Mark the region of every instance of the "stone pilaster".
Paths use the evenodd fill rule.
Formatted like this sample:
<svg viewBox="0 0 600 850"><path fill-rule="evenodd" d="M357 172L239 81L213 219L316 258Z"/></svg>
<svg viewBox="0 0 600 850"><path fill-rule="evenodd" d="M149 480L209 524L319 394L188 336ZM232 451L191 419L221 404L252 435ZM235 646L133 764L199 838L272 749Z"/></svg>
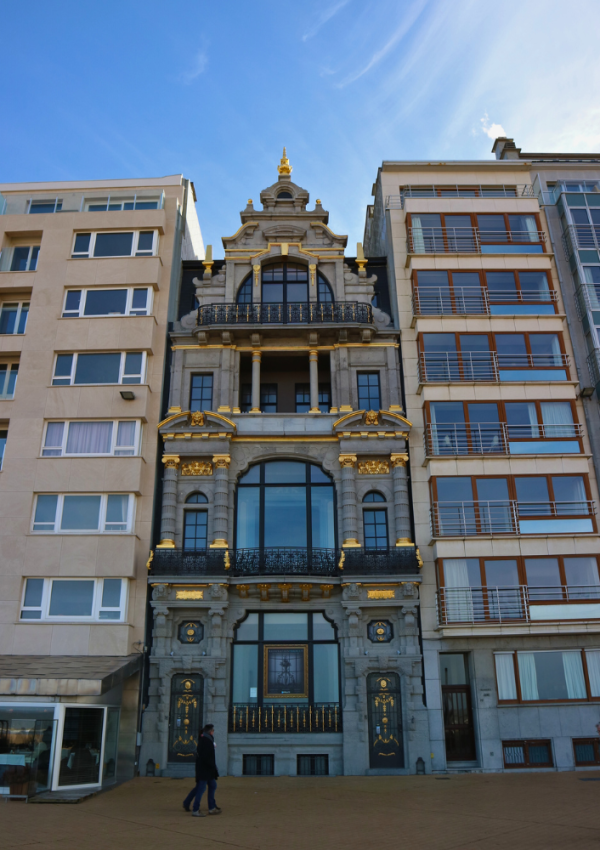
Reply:
<svg viewBox="0 0 600 850"><path fill-rule="evenodd" d="M390 454L390 461L392 469L392 473L394 492L394 511L396 531L396 545L405 545L411 542L412 538L409 504L407 469L408 456L405 454Z"/></svg>
<svg viewBox="0 0 600 850"><path fill-rule="evenodd" d="M260 382L261 360L261 350L252 350L252 405L251 412L255 413L260 412Z"/></svg>
<svg viewBox="0 0 600 850"><path fill-rule="evenodd" d="M361 547L358 540L357 500L356 491L356 469L357 459L356 455L347 454L338 456L342 472L342 528L343 546L347 548Z"/></svg>
<svg viewBox="0 0 600 850"><path fill-rule="evenodd" d="M320 413L319 404L318 375L318 350L309 350L309 357L310 383L310 413Z"/></svg>
<svg viewBox="0 0 600 850"><path fill-rule="evenodd" d="M228 472L231 459L229 455L214 455L213 460L215 471L214 506L214 520L213 524L214 534L214 540L209 548L228 548L228 519L229 515L228 502L228 493L229 489Z"/></svg>
<svg viewBox="0 0 600 850"><path fill-rule="evenodd" d="M180 459L178 455L163 455L162 460L164 468L161 522L161 541L158 548L175 548L175 537L177 502L177 486L178 470Z"/></svg>

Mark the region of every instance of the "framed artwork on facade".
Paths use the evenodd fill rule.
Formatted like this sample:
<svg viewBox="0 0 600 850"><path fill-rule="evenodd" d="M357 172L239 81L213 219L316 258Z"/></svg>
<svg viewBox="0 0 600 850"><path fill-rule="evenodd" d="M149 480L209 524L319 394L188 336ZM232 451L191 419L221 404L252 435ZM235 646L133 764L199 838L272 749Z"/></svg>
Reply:
<svg viewBox="0 0 600 850"><path fill-rule="evenodd" d="M308 697L308 645L266 645L264 649L264 683L263 694L264 698L271 698Z"/></svg>

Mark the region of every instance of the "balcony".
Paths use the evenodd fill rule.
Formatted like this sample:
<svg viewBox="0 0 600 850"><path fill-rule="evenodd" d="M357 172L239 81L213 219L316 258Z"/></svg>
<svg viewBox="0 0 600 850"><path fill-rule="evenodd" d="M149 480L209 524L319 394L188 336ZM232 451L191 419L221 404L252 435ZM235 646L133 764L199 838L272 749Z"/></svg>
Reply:
<svg viewBox="0 0 600 850"><path fill-rule="evenodd" d="M438 626L483 625L525 623L545 621L562 621L600 619L600 586L563 586L541 587L521 586L493 587L441 588L435 594Z"/></svg>
<svg viewBox="0 0 600 850"><path fill-rule="evenodd" d="M431 512L432 534L434 538L537 534L574 534L591 533L595 530L592 518L596 512L595 503L590 500L555 502L524 502L512 500L456 502L455 501L433 502Z"/></svg>
<svg viewBox="0 0 600 850"><path fill-rule="evenodd" d="M587 361L591 377L594 385L597 386L600 382L600 350L595 350L588 356Z"/></svg>
<svg viewBox="0 0 600 850"><path fill-rule="evenodd" d="M499 354L495 352L422 352L419 357L419 383L492 382L490 383L533 381L568 381L567 368L569 364L568 354Z"/></svg>
<svg viewBox="0 0 600 850"><path fill-rule="evenodd" d="M425 452L427 457L485 455L560 454L578 454L582 452L580 439L583 435L583 427L577 424L543 425L511 425L501 422L492 423L458 424L447 423L427 424L424 433Z"/></svg>
<svg viewBox="0 0 600 850"><path fill-rule="evenodd" d="M452 287L454 289L430 287L413 287L412 300L413 316L444 315L521 315L556 315L555 305L558 300L558 293L552 289L542 293L512 290L508 291L492 291L482 287Z"/></svg>
<svg viewBox="0 0 600 850"><path fill-rule="evenodd" d="M229 733L336 733L342 731L342 713L339 703L325 704L301 704L297 703L260 705L252 704L234 704L229 706Z"/></svg>
<svg viewBox="0 0 600 850"><path fill-rule="evenodd" d="M214 549L191 552L175 549L155 549L151 569L153 575L170 576L196 576L213 575L237 577L260 576L287 576L291 575L341 577L348 575L402 575L419 576L420 570L414 546L400 546L384 550L281 548L247 549L230 550Z"/></svg>
<svg viewBox="0 0 600 850"><path fill-rule="evenodd" d="M306 324L346 324L350 323L373 324L373 312L370 304L354 302L323 303L319 302L297 303L268 303L238 304L217 304L203 305L198 308L197 321L198 327L217 325Z"/></svg>
<svg viewBox="0 0 600 850"><path fill-rule="evenodd" d="M545 231L529 230L481 230L476 227L408 227L407 250L409 254L434 254L463 253L478 254L501 253L544 253L544 245L546 241Z"/></svg>
<svg viewBox="0 0 600 850"><path fill-rule="evenodd" d="M532 184L520 184L518 185L449 185L409 186L403 187L400 194L385 196L385 209L404 209L405 200L410 198L419 199L427 199L434 198L438 199L481 198L493 199L491 198L536 198Z"/></svg>
<svg viewBox="0 0 600 850"><path fill-rule="evenodd" d="M563 245L567 261L573 256L578 249L600 251L600 225L570 225L564 228L562 237Z"/></svg>
<svg viewBox="0 0 600 850"><path fill-rule="evenodd" d="M121 192L115 195L95 192L62 192L58 196L48 193L30 196L21 194L0 195L0 215L25 215L76 212L91 212L133 210L164 209L164 190L147 190L139 192Z"/></svg>

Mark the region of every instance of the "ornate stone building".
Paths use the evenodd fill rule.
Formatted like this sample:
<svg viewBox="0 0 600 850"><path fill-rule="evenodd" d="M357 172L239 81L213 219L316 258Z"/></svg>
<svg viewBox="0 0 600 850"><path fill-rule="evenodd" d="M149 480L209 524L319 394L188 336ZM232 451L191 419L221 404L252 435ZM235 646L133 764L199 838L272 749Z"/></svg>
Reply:
<svg viewBox="0 0 600 850"><path fill-rule="evenodd" d="M223 238L225 259L215 260L209 245L205 262L183 263L179 316L171 335L172 354L168 410L158 429L164 443L161 538L149 561L153 629L148 699L143 718L142 769L150 758L169 775L192 772L198 728L208 720L216 725L217 760L221 774L256 774L416 772L418 759L429 760L428 727L423 695L419 621L420 556L414 542L407 481L407 442L411 425L403 413L398 330L390 316L386 261L366 260L359 243L355 259L343 256L348 239L333 232L320 201L309 211L309 193L294 183L284 150L277 182L260 193L261 210L248 201L236 234Z"/></svg>

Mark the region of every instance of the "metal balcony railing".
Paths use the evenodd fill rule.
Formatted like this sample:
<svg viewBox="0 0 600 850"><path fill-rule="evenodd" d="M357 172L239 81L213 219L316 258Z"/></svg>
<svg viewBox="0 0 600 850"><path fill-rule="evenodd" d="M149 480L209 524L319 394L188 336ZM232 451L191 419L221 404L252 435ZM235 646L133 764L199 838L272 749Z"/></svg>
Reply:
<svg viewBox="0 0 600 850"><path fill-rule="evenodd" d="M319 704L321 703L303 704L293 703L258 705L254 703L248 704L235 703L229 706L229 733L313 733L317 732L334 733L343 731L341 705L337 703Z"/></svg>
<svg viewBox="0 0 600 850"><path fill-rule="evenodd" d="M586 517L594 516L596 510L595 503L590 500L551 502L525 502L513 500L488 501L446 501L433 503L431 513L432 532L434 537L453 537L521 534L519 519L536 519Z"/></svg>
<svg viewBox="0 0 600 850"><path fill-rule="evenodd" d="M197 326L243 324L247 325L262 324L301 324L352 323L373 324L373 314L371 305L357 302L347 302L325 303L318 302L296 303L269 303L237 304L214 304L199 306L197 316Z"/></svg>
<svg viewBox="0 0 600 850"><path fill-rule="evenodd" d="M531 616L530 603L550 603L579 602L589 600L600 600L600 586L563 586L541 587L524 586L439 588L436 594L437 621L440 626L471 624L525 623L530 622ZM582 619L588 619L583 608ZM536 617L536 622L543 620L543 616ZM544 608L539 604L538 610Z"/></svg>
<svg viewBox="0 0 600 850"><path fill-rule="evenodd" d="M597 386L600 382L600 351L595 350L587 356L587 361L589 370L594 386Z"/></svg>
<svg viewBox="0 0 600 850"><path fill-rule="evenodd" d="M412 297L413 315L491 314L493 305L498 304L531 306L533 315L535 305L552 303L556 303L558 299L557 291L549 290L545 292L507 291L492 291L482 287L453 287L453 289L424 286L413 287Z"/></svg>
<svg viewBox="0 0 600 850"><path fill-rule="evenodd" d="M385 203L386 209L402 209L406 199L413 198L417 199L440 198L444 199L461 198L536 198L532 184L507 185L477 185L437 185L407 186L402 188L400 194L386 196Z"/></svg>
<svg viewBox="0 0 600 850"><path fill-rule="evenodd" d="M0 215L26 215L91 211L89 212L107 211L163 209L165 195L163 190L144 190L136 192L132 190L112 194L95 191L89 192L63 192L58 195L51 193L40 193L35 195L15 194L0 195Z"/></svg>
<svg viewBox="0 0 600 850"><path fill-rule="evenodd" d="M513 230L509 231L493 230L481 230L475 227L460 227L456 228L440 227L408 227L408 253L420 254L441 253L492 253L491 248L495 247L498 253L502 253L502 247L517 245L526 248L535 246L539 249L546 240L546 235L544 231L531 230Z"/></svg>
<svg viewBox="0 0 600 850"><path fill-rule="evenodd" d="M381 575L404 575L419 576L420 570L414 546L399 546L381 550L363 549L334 549L290 547L272 547L234 550L210 549L193 552L176 549L155 549L150 566L153 575L199 576L206 575L233 576L231 577L302 575L310 576Z"/></svg>
<svg viewBox="0 0 600 850"><path fill-rule="evenodd" d="M569 225L563 229L562 241L566 257L568 261L577 249L593 249L600 250L600 225Z"/></svg>
<svg viewBox="0 0 600 850"><path fill-rule="evenodd" d="M539 370L561 370L559 377L548 374L548 380L568 380L566 370L569 364L568 354L499 354L495 352L421 352L419 358L419 383L438 382L480 382L519 381L527 380L526 371L535 370L530 380L539 380Z"/></svg>
<svg viewBox="0 0 600 850"><path fill-rule="evenodd" d="M543 425L508 425L502 422L489 423L460 424L446 423L428 424L424 431L425 452L428 457L448 455L473 455L502 454L507 455L511 453L510 445L511 441L527 441L531 443L531 454L536 453L536 446L540 441L578 439L583 435L583 427L577 424Z"/></svg>

